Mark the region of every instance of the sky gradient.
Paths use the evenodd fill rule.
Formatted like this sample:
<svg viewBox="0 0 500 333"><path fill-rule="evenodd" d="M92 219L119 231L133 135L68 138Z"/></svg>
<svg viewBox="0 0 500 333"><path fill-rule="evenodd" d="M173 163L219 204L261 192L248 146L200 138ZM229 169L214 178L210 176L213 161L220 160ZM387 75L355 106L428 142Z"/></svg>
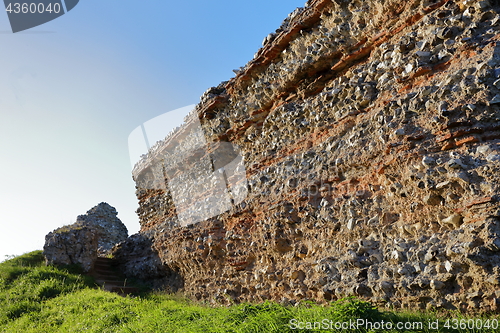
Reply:
<svg viewBox="0 0 500 333"><path fill-rule="evenodd" d="M103 201L115 207L131 234L140 230L136 213L137 205L128 149L128 136L138 126L166 112L197 103L203 91L235 76L232 71L250 61L266 35L278 28L284 18L305 1L279 0L270 1L257 0L250 2L217 0L206 2L154 0L138 1L82 0L72 11L46 24L15 34L11 32L6 12L0 13L0 42L2 46L0 80L0 262L7 255L16 255L42 248L46 234L56 228L74 222L77 216Z"/></svg>

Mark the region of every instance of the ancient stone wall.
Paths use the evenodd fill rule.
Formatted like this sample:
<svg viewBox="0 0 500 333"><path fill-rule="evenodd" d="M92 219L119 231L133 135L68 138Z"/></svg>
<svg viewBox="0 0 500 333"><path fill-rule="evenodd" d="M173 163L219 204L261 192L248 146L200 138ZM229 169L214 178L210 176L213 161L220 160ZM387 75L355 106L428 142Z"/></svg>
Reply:
<svg viewBox="0 0 500 333"><path fill-rule="evenodd" d="M221 303L270 299L283 302L309 299L321 302L355 294L381 305L418 308L452 308L467 311L499 310L500 298L500 213L499 209L500 133L500 5L498 1L422 1L344 1L316 0L290 14L277 31L267 37L252 61L240 69L235 78L207 91L191 117L201 125L206 151L189 148L182 153L184 163L190 159L212 162L218 145L230 143L242 158L245 177L233 183L245 185L244 200L233 200L224 212L197 223L180 224L177 215L184 209L175 203L172 193L183 188L168 188L169 177L183 174L188 168L158 169L158 161L171 161L177 150L167 149L178 135L189 137L190 121L159 144L134 168L142 233L149 239L162 264L182 277L185 291L194 297ZM212 193L195 189L187 177L184 191L209 199Z"/></svg>
<svg viewBox="0 0 500 333"><path fill-rule="evenodd" d="M45 238L43 253L47 265L79 265L85 273L93 270L95 262L98 256L98 237L95 229L87 226L72 226L59 228L47 234Z"/></svg>
<svg viewBox="0 0 500 333"><path fill-rule="evenodd" d="M77 216L76 225L85 225L95 229L98 237L98 251L101 256L107 255L112 248L117 244L127 239L128 235L128 231L126 227L117 216L117 210L106 202L102 202L88 210L86 214Z"/></svg>
<svg viewBox="0 0 500 333"><path fill-rule="evenodd" d="M128 234L127 228L117 217L117 210L103 201L89 210L84 214L78 216L76 222L72 224L58 228L46 235L43 252L47 265L65 265L76 264L81 266L85 272L89 272L93 270L94 264L98 256L104 256L109 254L111 249L118 243L127 240Z"/></svg>

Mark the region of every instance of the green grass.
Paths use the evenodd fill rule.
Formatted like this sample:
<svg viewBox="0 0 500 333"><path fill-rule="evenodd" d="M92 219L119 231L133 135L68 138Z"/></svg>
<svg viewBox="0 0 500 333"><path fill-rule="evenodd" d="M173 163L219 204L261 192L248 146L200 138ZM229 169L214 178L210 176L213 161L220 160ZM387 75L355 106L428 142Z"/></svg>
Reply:
<svg viewBox="0 0 500 333"><path fill-rule="evenodd" d="M464 330L445 329L446 318L439 319L439 330L429 329L429 322L437 321L437 315L430 313L393 312L381 312L369 303L353 298L347 298L332 303L328 306L320 306L306 301L297 306L284 306L270 302L259 304L242 304L229 307L211 307L189 301L181 296L156 293L145 294L139 297L123 297L95 288L92 279L85 277L74 267L59 268L45 267L40 250L0 263L0 332L163 332L232 332L236 333L245 332L251 333L266 332L325 332L315 322L324 325L333 325L362 319L378 323L385 322L410 324L423 321L423 330L412 329L374 330L358 329L330 330L345 332L499 332L500 329ZM455 320L468 319L449 313ZM310 325L309 329L293 329L306 326Z"/></svg>
<svg viewBox="0 0 500 333"><path fill-rule="evenodd" d="M84 227L85 226L80 223L75 223L71 224L65 225L54 230L52 232L56 234L65 233L66 233L73 230L74 231L83 229Z"/></svg>

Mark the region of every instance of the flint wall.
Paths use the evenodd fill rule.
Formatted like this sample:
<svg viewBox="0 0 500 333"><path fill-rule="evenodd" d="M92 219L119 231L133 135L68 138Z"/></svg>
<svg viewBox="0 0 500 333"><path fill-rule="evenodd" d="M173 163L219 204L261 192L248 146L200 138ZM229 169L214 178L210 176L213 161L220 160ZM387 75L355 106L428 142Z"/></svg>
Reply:
<svg viewBox="0 0 500 333"><path fill-rule="evenodd" d="M222 303L271 299L286 302L307 299L327 301L354 294L382 305L418 308L453 308L469 311L496 311L500 300L500 214L498 202L500 191L500 24L499 5L497 1L338 1L316 0L292 13L275 33L268 36L255 56L233 79L207 91L191 117L200 124L207 147L198 157L196 149L184 151L181 158L207 161L206 172L215 172L213 155L220 143L230 143L242 158L245 177L234 183L245 183L244 200L234 200L227 211L197 223L180 225L174 200L165 175L156 166L174 137L190 129L186 124L155 147L134 169L142 234L149 236L162 264L182 276L185 290L195 298ZM186 191L201 200L214 194L191 187L188 180L175 191Z"/></svg>

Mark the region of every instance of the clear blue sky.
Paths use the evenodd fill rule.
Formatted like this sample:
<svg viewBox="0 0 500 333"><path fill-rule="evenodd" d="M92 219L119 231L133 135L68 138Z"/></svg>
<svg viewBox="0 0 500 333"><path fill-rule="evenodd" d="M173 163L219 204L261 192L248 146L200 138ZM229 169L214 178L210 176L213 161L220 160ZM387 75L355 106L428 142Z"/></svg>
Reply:
<svg viewBox="0 0 500 333"><path fill-rule="evenodd" d="M304 5L305 0L192 1L149 0L145 1L82 0L72 11L53 21L23 32L12 35L6 13L0 10L0 42L2 46L0 80L0 261L6 256L42 248L45 234L60 226L74 222L75 218L103 200L117 208L119 217L127 225L130 234L139 231L139 225L134 211L138 208L126 141L133 129L150 119L164 113L199 101L199 97L206 89L234 76L233 70L247 63L260 46L263 38L278 27L284 18L297 7Z"/></svg>

